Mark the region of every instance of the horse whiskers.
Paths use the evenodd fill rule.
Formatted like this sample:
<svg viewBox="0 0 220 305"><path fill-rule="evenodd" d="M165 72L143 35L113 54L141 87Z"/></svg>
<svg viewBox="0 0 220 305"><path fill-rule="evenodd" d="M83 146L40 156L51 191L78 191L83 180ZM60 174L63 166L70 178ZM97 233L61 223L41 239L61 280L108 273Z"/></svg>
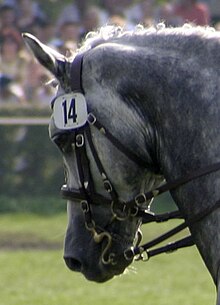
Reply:
<svg viewBox="0 0 220 305"><path fill-rule="evenodd" d="M125 270L121 276L125 275L136 274L137 274L137 268L136 268L132 266L128 266Z"/></svg>

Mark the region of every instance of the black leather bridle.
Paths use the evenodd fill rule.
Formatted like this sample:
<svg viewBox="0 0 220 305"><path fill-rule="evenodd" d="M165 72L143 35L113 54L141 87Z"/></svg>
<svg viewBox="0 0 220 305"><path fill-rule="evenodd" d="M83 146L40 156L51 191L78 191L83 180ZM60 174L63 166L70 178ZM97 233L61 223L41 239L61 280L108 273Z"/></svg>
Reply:
<svg viewBox="0 0 220 305"><path fill-rule="evenodd" d="M124 221L130 217L135 217L140 218L143 224L154 222L161 222L176 218L184 218L179 211L170 212L163 214L157 215L149 211L147 208L148 203L157 196L165 192L176 189L180 186L200 177L220 170L220 162L216 163L193 172L173 181L164 184L148 192L139 194L133 199L127 202L120 201L117 193L113 185L107 175L94 145L91 130L91 126L97 128L114 146L131 160L141 167L148 168L149 165L141 158L120 142L106 127L101 124L93 113L89 113L86 124L81 128L68 132L68 149L75 149L78 170L81 186L79 190L72 189L65 185L62 186L61 191L62 197L69 200L81 202L81 206L85 217L85 225L88 230L92 232L94 240L98 243L107 237L107 245L102 254L102 262L106 264L114 264L118 261L114 253L109 253L112 241L111 233L97 226L92 216L91 205L105 205L111 208L112 220ZM200 213L185 221L173 229L151 241L141 246L137 245L126 250L123 255L126 260L130 261L135 257L142 260L147 260L151 257L161 253L173 251L177 249L194 245L193 239L191 235L162 247L151 249L189 226L198 222L220 207L220 200L214 205L207 208ZM81 77L82 77L82 66L84 53L80 53L75 58L71 65L70 76L72 92L79 92L84 94ZM94 188L92 175L90 171L89 161L87 156L86 145L88 145L103 182L103 186L108 195L107 197L96 193ZM64 140L61 141L59 135L52 139L63 149Z"/></svg>

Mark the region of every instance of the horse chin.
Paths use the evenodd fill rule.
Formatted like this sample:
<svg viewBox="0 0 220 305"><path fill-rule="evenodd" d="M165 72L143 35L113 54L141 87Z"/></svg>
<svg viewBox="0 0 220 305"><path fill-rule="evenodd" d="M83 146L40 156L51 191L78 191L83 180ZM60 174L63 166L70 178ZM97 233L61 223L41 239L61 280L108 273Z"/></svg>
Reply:
<svg viewBox="0 0 220 305"><path fill-rule="evenodd" d="M123 274L127 266L122 266L116 265L114 266L106 265L101 262L100 262L98 271L91 273L87 271L88 272L83 272L83 274L87 280L96 282L97 283L103 283L108 281L112 279L116 276Z"/></svg>

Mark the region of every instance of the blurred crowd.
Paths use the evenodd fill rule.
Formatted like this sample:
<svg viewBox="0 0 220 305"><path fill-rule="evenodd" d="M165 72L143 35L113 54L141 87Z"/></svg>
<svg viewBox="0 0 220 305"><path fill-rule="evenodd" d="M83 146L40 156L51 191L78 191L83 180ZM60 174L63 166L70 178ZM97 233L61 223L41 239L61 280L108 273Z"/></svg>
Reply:
<svg viewBox="0 0 220 305"><path fill-rule="evenodd" d="M120 26L126 29L133 29L138 23L147 26L163 21L169 26L178 26L188 22L203 26L212 25L212 17L209 5L209 1L203 2L199 0L184 0L164 1L159 5L157 0L134 1L130 0L104 0L94 1L80 0L70 1L68 5L64 5L56 19L51 20L49 14L43 9L43 1L39 2L35 0L0 0L0 105L11 104L29 105L33 103L40 106L49 105L55 90L47 83L51 76L41 66L36 63L27 51L23 43L21 35L22 32L28 32L33 34L46 44L56 49L63 54L67 54L69 50L74 51L80 44L88 32L95 30L106 24L111 24ZM47 1L47 6L50 6L52 11L57 1ZM220 25L216 24L216 28Z"/></svg>

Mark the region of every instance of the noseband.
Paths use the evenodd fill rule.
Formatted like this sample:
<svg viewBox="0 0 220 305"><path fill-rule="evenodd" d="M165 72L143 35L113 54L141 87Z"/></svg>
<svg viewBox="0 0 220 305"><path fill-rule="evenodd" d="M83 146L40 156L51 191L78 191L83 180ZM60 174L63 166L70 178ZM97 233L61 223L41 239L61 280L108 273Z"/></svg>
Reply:
<svg viewBox="0 0 220 305"><path fill-rule="evenodd" d="M93 238L96 243L100 243L106 238L107 243L102 253L102 262L105 264L117 264L117 256L113 253L109 253L113 238L110 233L103 228L97 226L92 216L91 205L105 205L111 207L112 221L124 221L131 217L141 218L142 224L153 222L161 222L176 218L183 218L183 216L177 211L156 215L148 210L147 206L152 199L161 194L168 191L173 190L180 186L200 177L220 170L220 162L198 170L185 176L170 182L166 183L155 189L145 193L140 193L133 199L127 202L122 202L106 173L93 142L91 131L91 125L96 128L120 151L129 159L137 164L139 167L152 169L144 160L122 144L106 127L101 124L93 113L89 113L86 122L82 127L68 131L68 145L67 149L60 139L60 134L55 135L53 139L62 150L68 149L75 150L76 154L77 165L81 186L78 190L72 189L65 185L62 186L61 191L63 198L74 201L80 201L84 216L86 229L92 233ZM126 260L132 261L134 257L141 260L147 260L152 256L166 252L170 252L180 248L195 245L191 235L172 243L170 243L165 246L150 250L152 248L183 230L187 227L198 222L220 207L220 199L215 205L206 209L192 218L185 221L173 229L153 240L141 246L137 245L126 250L123 255ZM75 58L71 65L70 76L72 92L84 93L81 80L83 59L84 53L80 53ZM104 196L95 192L86 149L86 145L88 145L101 177L107 196Z"/></svg>

